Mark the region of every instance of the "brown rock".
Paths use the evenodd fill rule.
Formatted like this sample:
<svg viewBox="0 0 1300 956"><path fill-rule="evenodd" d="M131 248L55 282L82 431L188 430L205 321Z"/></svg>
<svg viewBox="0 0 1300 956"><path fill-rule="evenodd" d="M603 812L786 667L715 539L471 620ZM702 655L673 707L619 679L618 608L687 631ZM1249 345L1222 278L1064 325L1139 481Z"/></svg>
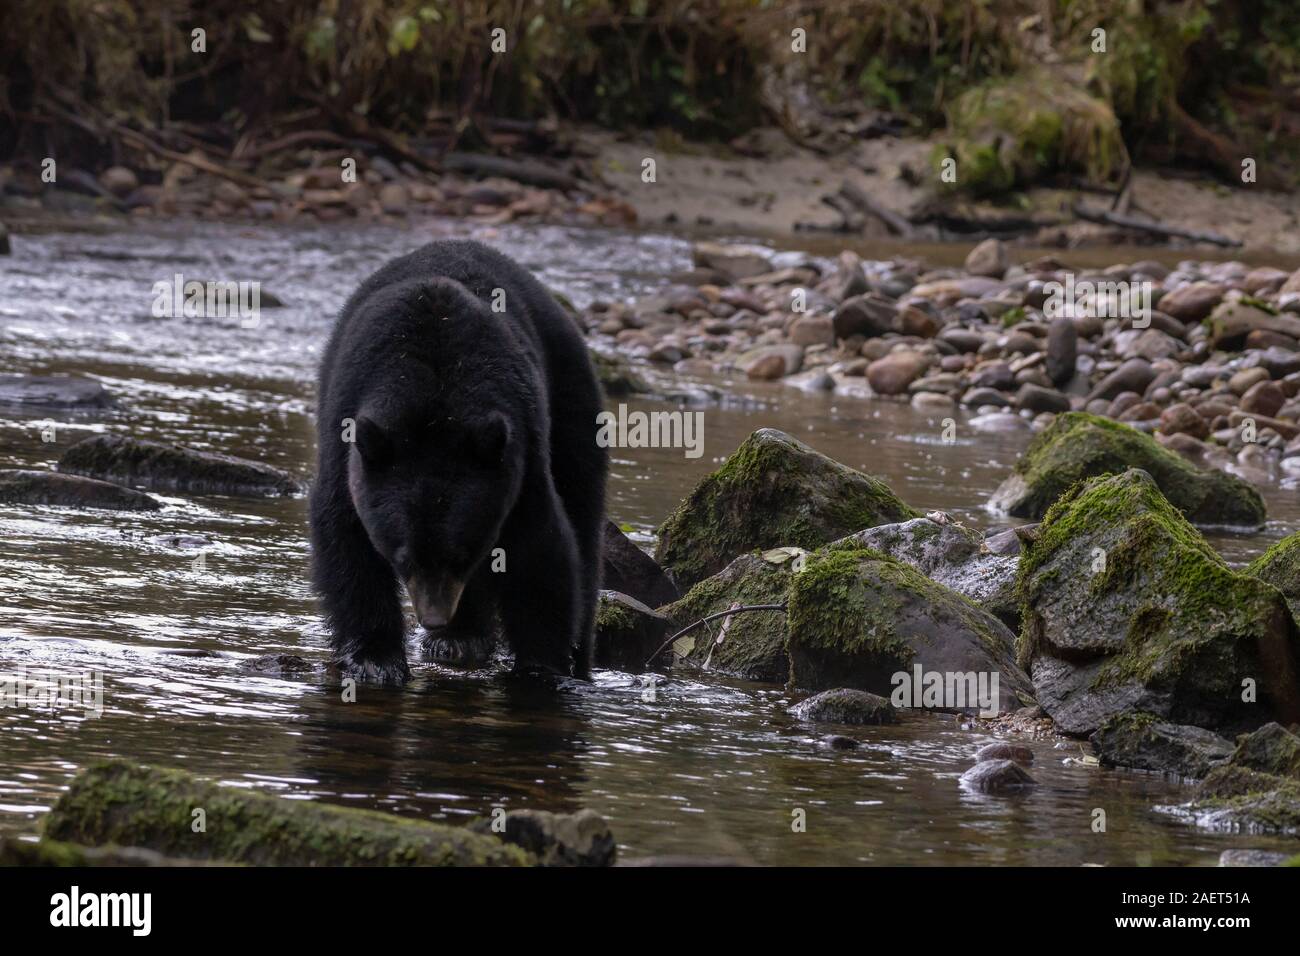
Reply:
<svg viewBox="0 0 1300 956"><path fill-rule="evenodd" d="M796 319L790 327L790 341L796 344L804 346L819 345L833 345L835 341L835 332L833 321L829 316L817 315L805 315Z"/></svg>
<svg viewBox="0 0 1300 956"><path fill-rule="evenodd" d="M1159 307L1161 311L1185 322L1195 322L1204 319L1222 299L1226 290L1222 285L1206 282L1197 282L1183 286L1168 293L1159 300Z"/></svg>
<svg viewBox="0 0 1300 956"><path fill-rule="evenodd" d="M1243 411L1271 417L1276 415L1285 403L1287 397L1281 386L1271 381L1259 381L1245 392L1240 403L1240 407Z"/></svg>
<svg viewBox="0 0 1300 956"><path fill-rule="evenodd" d="M969 275L999 279L1003 277L1010 264L1009 256L1005 245L997 238L990 238L976 245L968 255L965 261L965 270Z"/></svg>
<svg viewBox="0 0 1300 956"><path fill-rule="evenodd" d="M1160 416L1159 430L1166 435L1184 434L1202 440L1209 436L1209 422L1199 414L1196 409L1185 403L1178 403L1164 410Z"/></svg>
<svg viewBox="0 0 1300 956"><path fill-rule="evenodd" d="M866 370L867 379L871 387L876 393L884 395L895 395L905 392L908 386L929 367L930 361L928 357L920 353L901 349L871 363Z"/></svg>

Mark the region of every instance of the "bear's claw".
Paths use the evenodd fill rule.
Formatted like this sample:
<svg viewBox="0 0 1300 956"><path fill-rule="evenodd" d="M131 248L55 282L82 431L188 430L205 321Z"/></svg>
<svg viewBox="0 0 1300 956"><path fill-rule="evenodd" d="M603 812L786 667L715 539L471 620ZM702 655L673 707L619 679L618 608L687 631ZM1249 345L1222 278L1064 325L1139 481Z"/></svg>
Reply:
<svg viewBox="0 0 1300 956"><path fill-rule="evenodd" d="M360 654L353 654L340 658L336 662L342 674L363 683L397 686L404 685L411 677L410 668L404 656L398 657L375 658Z"/></svg>

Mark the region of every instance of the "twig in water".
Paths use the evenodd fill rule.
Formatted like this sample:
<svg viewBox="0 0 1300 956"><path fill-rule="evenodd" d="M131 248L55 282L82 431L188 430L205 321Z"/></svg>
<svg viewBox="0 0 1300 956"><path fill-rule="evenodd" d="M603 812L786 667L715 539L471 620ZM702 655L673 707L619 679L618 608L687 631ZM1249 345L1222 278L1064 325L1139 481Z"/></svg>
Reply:
<svg viewBox="0 0 1300 956"><path fill-rule="evenodd" d="M712 620L748 611L765 610L787 610L787 606L784 602L777 604L769 604L742 606L729 609L709 615L691 624L669 637L646 661L646 667L674 642L680 637Z"/></svg>

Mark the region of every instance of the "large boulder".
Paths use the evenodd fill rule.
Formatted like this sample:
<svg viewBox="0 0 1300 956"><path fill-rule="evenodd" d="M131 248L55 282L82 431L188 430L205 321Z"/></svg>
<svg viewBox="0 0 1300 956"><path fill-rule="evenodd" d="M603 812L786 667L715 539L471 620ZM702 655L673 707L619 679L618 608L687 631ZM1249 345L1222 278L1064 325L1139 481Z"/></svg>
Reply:
<svg viewBox="0 0 1300 956"><path fill-rule="evenodd" d="M684 589L723 569L734 557L753 550L789 546L812 549L860 529L914 518L918 515L896 496L884 482L832 460L781 431L765 427L754 432L719 469L705 478L660 528L656 559Z"/></svg>
<svg viewBox="0 0 1300 956"><path fill-rule="evenodd" d="M1258 579L1234 572L1170 503L1149 474L1133 468L1123 474L1092 479L1074 487L1052 507L1021 558L1020 591L1025 611L1017 656L1032 677L1037 701L1065 734L1090 734L1116 713L1143 709L1165 720L1219 730L1255 726L1273 716L1287 720L1300 716L1300 637L1279 591Z"/></svg>
<svg viewBox="0 0 1300 956"><path fill-rule="evenodd" d="M801 689L857 688L886 697L901 706L968 711L982 710L1015 711L1032 700L1029 680L1013 659L1013 635L1001 621L968 599L919 573L913 567L857 543L844 541L810 554L791 580L788 598L788 646L791 685ZM961 692L962 701L943 693L938 699L922 698L922 688L935 674ZM977 703L977 685L991 693L995 674L997 685L995 699ZM895 697L894 691L906 685L907 697Z"/></svg>
<svg viewBox="0 0 1300 956"><path fill-rule="evenodd" d="M619 527L606 520L602 536L602 587L628 595L653 608L672 602L680 597L680 591L651 557L627 537Z"/></svg>
<svg viewBox="0 0 1300 956"><path fill-rule="evenodd" d="M969 598L995 615L1010 627L1019 627L1020 613L1016 582L1019 554L1018 545L1007 552L994 551L981 534L954 521L946 515L938 514L862 530L842 540L855 542L911 566L933 580Z"/></svg>
<svg viewBox="0 0 1300 956"><path fill-rule="evenodd" d="M1076 481L1137 467L1152 477L1164 496L1192 522L1203 526L1258 527L1264 523L1265 509L1261 495L1248 483L1219 471L1200 469L1133 428L1091 414L1076 412L1061 415L1033 439L1012 473L995 492L989 503L993 510L1024 518L1039 519Z"/></svg>
<svg viewBox="0 0 1300 956"><path fill-rule="evenodd" d="M20 469L0 470L0 504L38 505L134 511L151 511L160 509L160 503L146 493L101 480L46 471Z"/></svg>
<svg viewBox="0 0 1300 956"><path fill-rule="evenodd" d="M1181 778L1203 779L1216 764L1226 760L1233 751L1233 744L1224 737L1202 728L1166 722L1146 712L1137 711L1120 713L1108 718L1090 738L1102 765L1132 768L1174 774Z"/></svg>
<svg viewBox="0 0 1300 956"><path fill-rule="evenodd" d="M1287 537L1270 548L1246 568L1245 572L1274 586L1283 594L1291 608L1296 621L1300 624L1300 531Z"/></svg>
<svg viewBox="0 0 1300 956"><path fill-rule="evenodd" d="M173 445L113 435L96 435L79 441L64 452L58 463L59 472L85 476L151 490L238 496L268 496L300 494L303 490L301 483L287 473L270 465L223 454L195 450Z"/></svg>
<svg viewBox="0 0 1300 956"><path fill-rule="evenodd" d="M783 611L765 610L737 614L715 620L678 639L673 649L675 656L692 664L730 675L755 680L782 682L788 677L789 665L786 649L786 617ZM792 575L791 560L770 560L757 555L742 555L720 572L698 583L681 600L660 609L676 630L737 605L781 604L786 600Z"/></svg>

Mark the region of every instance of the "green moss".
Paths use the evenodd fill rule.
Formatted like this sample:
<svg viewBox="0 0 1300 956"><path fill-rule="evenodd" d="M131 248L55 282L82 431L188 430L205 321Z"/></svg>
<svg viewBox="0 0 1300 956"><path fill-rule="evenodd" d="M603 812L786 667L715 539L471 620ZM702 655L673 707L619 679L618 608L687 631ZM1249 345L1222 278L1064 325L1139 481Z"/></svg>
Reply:
<svg viewBox="0 0 1300 956"><path fill-rule="evenodd" d="M1265 519L1264 499L1249 483L1223 473L1198 469L1180 456L1160 446L1154 439L1128 426L1097 416L1078 411L1060 415L1033 439L1015 468L1028 489L1012 510L1016 516L1034 518L1043 516L1054 501L1080 480L1110 473L1121 473L1130 468L1140 468L1149 473L1165 496L1192 521L1198 524L1259 527Z"/></svg>
<svg viewBox="0 0 1300 956"><path fill-rule="evenodd" d="M1276 587L1286 598L1296 620L1300 623L1300 533L1296 533L1280 541L1245 568L1244 573L1254 576Z"/></svg>
<svg viewBox="0 0 1300 956"><path fill-rule="evenodd" d="M1105 648L1110 658L1093 682L1095 687L1135 680L1144 684L1159 682L1171 687L1193 681L1203 693L1229 700L1240 693L1239 680L1244 673L1282 680L1288 665L1284 657L1267 668L1244 669L1248 661L1257 665L1266 653L1264 642L1279 641L1291 648L1295 640L1274 589L1230 569L1195 528L1168 502L1147 474L1134 470L1121 475L1095 478L1074 485L1053 504L1021 558L1016 588L1025 614L1016 655L1024 667L1037 655L1044 628L1037 609L1051 604L1057 617L1094 620L1099 650ZM1088 578L1087 587L1053 573L1064 567ZM1125 628L1121 646L1106 643L1113 627ZM1102 550L1102 567L1095 549Z"/></svg>
<svg viewBox="0 0 1300 956"><path fill-rule="evenodd" d="M660 528L656 558L662 566L670 568L680 585L689 586L724 568L732 558L753 550L793 545L810 550L855 531L920 516L897 497L885 483L832 460L775 429L760 429L750 436L719 469L704 479Z"/></svg>
<svg viewBox="0 0 1300 956"><path fill-rule="evenodd" d="M779 611L757 611L738 614L728 619L719 619L692 632L693 648L686 658L700 666L708 659L711 668L720 672L755 680L782 681L788 669L786 614ZM659 610L673 622L674 629L680 629L711 614L726 610L736 603L744 605L784 603L793 576L788 563L777 567L756 555L744 555L722 572L697 583L679 600ZM714 647L713 641L724 620L730 620L723 643Z"/></svg>
<svg viewBox="0 0 1300 956"><path fill-rule="evenodd" d="M803 571L795 576L789 595L789 626L792 637L808 648L836 651L850 655L870 655L906 664L912 660L914 635L900 631L907 605L918 604L935 616L954 619L977 636L996 658L1007 650L989 615L969 600L921 574L911 566L850 540L834 543L809 556Z"/></svg>
<svg viewBox="0 0 1300 956"><path fill-rule="evenodd" d="M1128 162L1117 119L1107 105L1058 76L1041 70L1028 70L1014 76L996 78L963 92L947 108L949 144L935 153L936 167L949 155L957 161L957 178L952 187L978 195L996 194L1036 182L1048 174L1070 170L1101 181L1116 177Z"/></svg>
<svg viewBox="0 0 1300 956"><path fill-rule="evenodd" d="M218 786L178 770L149 769L120 760L95 765L79 773L43 822L44 838L92 846L111 844L152 849L169 856L270 865L525 865L533 861L524 852L497 840L452 827L377 812L302 801L288 801L251 790ZM205 831L196 833L192 828L196 808L204 811Z"/></svg>

